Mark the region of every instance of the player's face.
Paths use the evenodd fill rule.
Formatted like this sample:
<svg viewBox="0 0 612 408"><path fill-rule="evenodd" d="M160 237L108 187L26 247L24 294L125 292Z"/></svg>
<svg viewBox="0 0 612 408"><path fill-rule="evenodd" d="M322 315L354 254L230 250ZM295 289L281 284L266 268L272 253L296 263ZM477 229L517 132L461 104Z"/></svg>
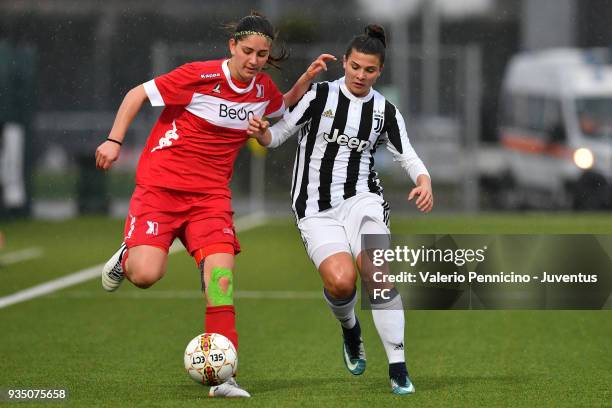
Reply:
<svg viewBox="0 0 612 408"><path fill-rule="evenodd" d="M366 54L353 49L348 57L344 56L343 63L345 74L345 82L347 87L352 94L359 97L367 95L374 84L381 74L382 70L382 66L378 55Z"/></svg>
<svg viewBox="0 0 612 408"><path fill-rule="evenodd" d="M229 46L232 56L230 62L230 68L233 76L235 75L238 80L244 82L249 82L258 72L262 70L267 61L270 54L271 42L261 35L250 35L237 41L234 39L229 39Z"/></svg>

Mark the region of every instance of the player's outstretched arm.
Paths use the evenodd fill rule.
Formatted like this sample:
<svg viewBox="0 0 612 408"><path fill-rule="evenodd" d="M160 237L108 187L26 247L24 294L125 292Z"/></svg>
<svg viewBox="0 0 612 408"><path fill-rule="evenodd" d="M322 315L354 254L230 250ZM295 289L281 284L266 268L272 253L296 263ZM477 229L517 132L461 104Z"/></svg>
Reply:
<svg viewBox="0 0 612 408"><path fill-rule="evenodd" d="M97 147L95 155L96 159L96 168L106 170L110 168L119 156L120 149L126 134L127 130L141 108L144 101L148 98L143 85L139 85L128 92L124 98L117 112L114 123L107 140Z"/></svg>
<svg viewBox="0 0 612 408"><path fill-rule="evenodd" d="M256 116L254 116L249 119L249 125L247 130L247 134L251 137L256 139L259 143L261 145L265 147L269 145L272 141L272 137L271 133L269 129L269 122L263 119Z"/></svg>
<svg viewBox="0 0 612 408"><path fill-rule="evenodd" d="M430 212L432 210L434 202L432 188L431 183L431 179L426 174L422 174L417 177L417 186L411 190L408 196L408 201L410 201L416 197L417 197L415 204L420 211L426 213Z"/></svg>
<svg viewBox="0 0 612 408"><path fill-rule="evenodd" d="M296 126L292 124L292 122L285 117L277 122L271 128L269 122L256 116L254 116L249 119L249 125L247 129L247 134L251 137L257 139L260 145L271 148L275 148L281 145L297 132L297 130L302 126Z"/></svg>
<svg viewBox="0 0 612 408"><path fill-rule="evenodd" d="M322 72L327 70L327 62L332 61L336 61L336 57L330 54L321 54L318 58L314 60L305 72L300 77L289 91L283 95L284 104L289 107L295 105L304 94L305 94L315 77Z"/></svg>

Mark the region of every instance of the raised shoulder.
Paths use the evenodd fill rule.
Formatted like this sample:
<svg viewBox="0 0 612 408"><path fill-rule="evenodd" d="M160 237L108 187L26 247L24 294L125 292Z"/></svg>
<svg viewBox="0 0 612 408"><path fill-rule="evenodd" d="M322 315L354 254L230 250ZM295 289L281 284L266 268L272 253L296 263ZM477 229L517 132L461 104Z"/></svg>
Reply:
<svg viewBox="0 0 612 408"><path fill-rule="evenodd" d="M260 84L264 86L266 89L271 90L277 90L278 88L274 81L273 80L268 74L264 72L261 72L257 74L256 80L256 84Z"/></svg>
<svg viewBox="0 0 612 408"><path fill-rule="evenodd" d="M181 68L199 78L203 84L204 83L209 82L217 80L223 76L223 72L222 67L223 60L212 60L208 61L199 61L191 62L184 64Z"/></svg>

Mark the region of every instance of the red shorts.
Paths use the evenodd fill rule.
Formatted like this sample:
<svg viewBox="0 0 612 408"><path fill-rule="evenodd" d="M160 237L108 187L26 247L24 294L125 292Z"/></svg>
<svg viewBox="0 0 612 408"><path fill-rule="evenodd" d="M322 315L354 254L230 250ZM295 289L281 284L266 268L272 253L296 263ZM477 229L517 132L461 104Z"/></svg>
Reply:
<svg viewBox="0 0 612 408"><path fill-rule="evenodd" d="M160 187L137 185L131 198L129 212L125 226L125 242L128 248L141 245L149 245L158 247L167 251L175 238L179 238L190 254L199 249L210 245L223 243L233 245L235 255L240 252L240 246L236 236L232 218L231 198L222 195L197 193L166 189Z"/></svg>

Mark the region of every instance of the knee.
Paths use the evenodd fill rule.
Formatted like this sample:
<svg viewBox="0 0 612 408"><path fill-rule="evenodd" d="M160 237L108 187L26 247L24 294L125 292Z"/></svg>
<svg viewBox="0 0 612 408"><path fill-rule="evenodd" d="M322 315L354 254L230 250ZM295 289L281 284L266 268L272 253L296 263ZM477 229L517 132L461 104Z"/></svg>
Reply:
<svg viewBox="0 0 612 408"><path fill-rule="evenodd" d="M143 289L148 288L162 278L164 272L161 266L157 266L147 265L147 262L137 261L133 262L132 259L128 259L128 265L126 275L131 282L136 286Z"/></svg>
<svg viewBox="0 0 612 408"><path fill-rule="evenodd" d="M354 282L346 279L334 279L326 288L329 294L336 299L345 299L351 296L355 290L355 286Z"/></svg>
<svg viewBox="0 0 612 408"><path fill-rule="evenodd" d="M343 266L338 266L330 276L326 280L326 289L329 294L336 299L345 299L351 296L355 289L355 273L352 264L350 268Z"/></svg>

